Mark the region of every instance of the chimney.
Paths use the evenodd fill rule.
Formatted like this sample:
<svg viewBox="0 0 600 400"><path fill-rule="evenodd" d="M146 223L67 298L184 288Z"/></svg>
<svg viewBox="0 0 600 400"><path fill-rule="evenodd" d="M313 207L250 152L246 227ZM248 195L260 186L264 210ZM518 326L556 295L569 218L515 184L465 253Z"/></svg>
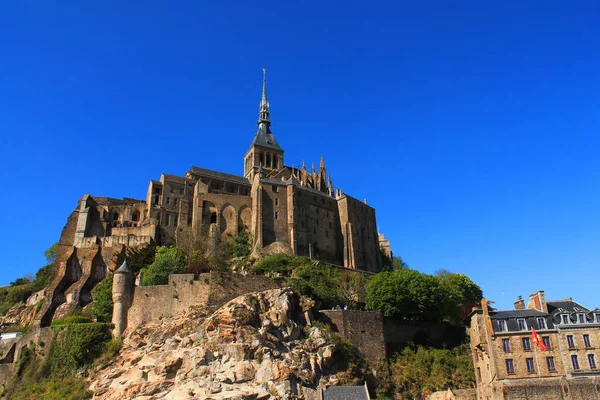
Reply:
<svg viewBox="0 0 600 400"><path fill-rule="evenodd" d="M521 310L525 309L525 303L522 297L523 296L518 296L518 298L516 302L514 302L514 308L517 310Z"/></svg>
<svg viewBox="0 0 600 400"><path fill-rule="evenodd" d="M533 309L546 313L548 313L548 309L543 290L539 290L529 296L529 303L527 308L529 309Z"/></svg>

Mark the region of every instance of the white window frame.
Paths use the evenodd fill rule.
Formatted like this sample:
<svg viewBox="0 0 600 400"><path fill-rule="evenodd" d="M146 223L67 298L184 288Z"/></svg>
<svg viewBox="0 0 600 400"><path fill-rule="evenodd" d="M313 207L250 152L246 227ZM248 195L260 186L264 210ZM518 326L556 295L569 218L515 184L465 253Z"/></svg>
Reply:
<svg viewBox="0 0 600 400"><path fill-rule="evenodd" d="M528 329L527 322L525 318L518 318L517 321L517 325L518 323L519 330L523 331L527 331ZM521 322L522 320L523 328L521 328L521 327Z"/></svg>
<svg viewBox="0 0 600 400"><path fill-rule="evenodd" d="M596 323L600 323L600 313L594 313L594 322Z"/></svg>
<svg viewBox="0 0 600 400"><path fill-rule="evenodd" d="M547 324L545 318L541 317L538 317L537 319L538 327L540 330L544 329L548 329L547 326Z"/></svg>
<svg viewBox="0 0 600 400"><path fill-rule="evenodd" d="M507 325L507 321L505 320L497 320L498 331L501 332L507 332L508 330Z"/></svg>
<svg viewBox="0 0 600 400"><path fill-rule="evenodd" d="M583 324L587 322L586 318L585 313L577 313L577 321L579 324Z"/></svg>
<svg viewBox="0 0 600 400"><path fill-rule="evenodd" d="M560 313L561 323L562 324L570 324L570 318L569 314L563 314L565 313L561 314Z"/></svg>

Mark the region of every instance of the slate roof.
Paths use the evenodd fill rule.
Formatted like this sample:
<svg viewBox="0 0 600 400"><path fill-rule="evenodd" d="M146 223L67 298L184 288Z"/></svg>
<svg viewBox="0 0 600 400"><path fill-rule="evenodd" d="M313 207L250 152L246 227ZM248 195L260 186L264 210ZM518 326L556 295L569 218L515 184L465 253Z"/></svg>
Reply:
<svg viewBox="0 0 600 400"><path fill-rule="evenodd" d="M190 169L191 172L195 174L218 178L236 182L241 184L250 185L250 182L246 178L230 174L192 166Z"/></svg>
<svg viewBox="0 0 600 400"><path fill-rule="evenodd" d="M323 393L323 400L368 400L369 398L368 393L365 386L331 386L326 389Z"/></svg>
<svg viewBox="0 0 600 400"><path fill-rule="evenodd" d="M553 301L547 302L549 314L553 316L558 315L556 314L564 313L563 309L564 310L570 313L575 312L582 312L586 313L590 312L588 309L575 302L571 300L562 300L560 301Z"/></svg>
<svg viewBox="0 0 600 400"><path fill-rule="evenodd" d="M116 272L121 273L127 273L131 272L130 267L129 269L128 264L126 260L122 263L122 264L117 270Z"/></svg>
<svg viewBox="0 0 600 400"><path fill-rule="evenodd" d="M283 151L274 136L270 130L269 124L264 123L260 123L257 131L251 145L252 146L256 145L257 146L278 150Z"/></svg>

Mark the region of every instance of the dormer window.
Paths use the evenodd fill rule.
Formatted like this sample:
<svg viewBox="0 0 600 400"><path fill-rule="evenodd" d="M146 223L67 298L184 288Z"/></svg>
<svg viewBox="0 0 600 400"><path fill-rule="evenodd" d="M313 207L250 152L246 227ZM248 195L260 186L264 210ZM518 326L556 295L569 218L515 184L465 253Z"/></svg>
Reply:
<svg viewBox="0 0 600 400"><path fill-rule="evenodd" d="M584 313L578 313L577 316L577 322L581 324L586 323L586 318Z"/></svg>
<svg viewBox="0 0 600 400"><path fill-rule="evenodd" d="M528 330L526 320L524 318L521 318L517 319L519 330Z"/></svg>
<svg viewBox="0 0 600 400"><path fill-rule="evenodd" d="M594 315L594 319L595 323L600 323L600 313L595 313Z"/></svg>
<svg viewBox="0 0 600 400"><path fill-rule="evenodd" d="M541 329L547 329L546 320L543 318L537 318L538 328Z"/></svg>
<svg viewBox="0 0 600 400"><path fill-rule="evenodd" d="M570 319L568 314L561 314L561 324L568 324L570 323Z"/></svg>
<svg viewBox="0 0 600 400"><path fill-rule="evenodd" d="M500 332L504 332L508 330L507 327L506 321L504 320L498 320L497 323L498 327L498 331Z"/></svg>

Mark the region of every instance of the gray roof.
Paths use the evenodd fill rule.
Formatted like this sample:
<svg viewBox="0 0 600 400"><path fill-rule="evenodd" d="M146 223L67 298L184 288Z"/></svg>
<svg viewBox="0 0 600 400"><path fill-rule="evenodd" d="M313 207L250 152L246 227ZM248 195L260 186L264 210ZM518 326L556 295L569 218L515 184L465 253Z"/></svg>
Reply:
<svg viewBox="0 0 600 400"><path fill-rule="evenodd" d="M560 301L553 301L547 302L549 314L554 315L561 313L563 309L564 310L570 312L583 312L587 313L590 310L571 300L562 300Z"/></svg>
<svg viewBox="0 0 600 400"><path fill-rule="evenodd" d="M368 400L369 398L368 393L365 386L331 386L326 389L323 394L323 400Z"/></svg>
<svg viewBox="0 0 600 400"><path fill-rule="evenodd" d="M252 142L251 146L259 146L272 149L283 151L271 131L270 132L270 127L268 123L259 123L258 129Z"/></svg>
<svg viewBox="0 0 600 400"><path fill-rule="evenodd" d="M196 174L233 181L241 184L250 185L250 183L247 179L243 177L225 173L211 170L192 166L189 171Z"/></svg>
<svg viewBox="0 0 600 400"><path fill-rule="evenodd" d="M126 260L125 260L119 268L118 268L116 272L121 273L130 273L131 271Z"/></svg>
<svg viewBox="0 0 600 400"><path fill-rule="evenodd" d="M517 318L538 317L547 316L547 314L534 309L525 309L521 310L517 310L495 311L490 311L490 319L498 319Z"/></svg>

